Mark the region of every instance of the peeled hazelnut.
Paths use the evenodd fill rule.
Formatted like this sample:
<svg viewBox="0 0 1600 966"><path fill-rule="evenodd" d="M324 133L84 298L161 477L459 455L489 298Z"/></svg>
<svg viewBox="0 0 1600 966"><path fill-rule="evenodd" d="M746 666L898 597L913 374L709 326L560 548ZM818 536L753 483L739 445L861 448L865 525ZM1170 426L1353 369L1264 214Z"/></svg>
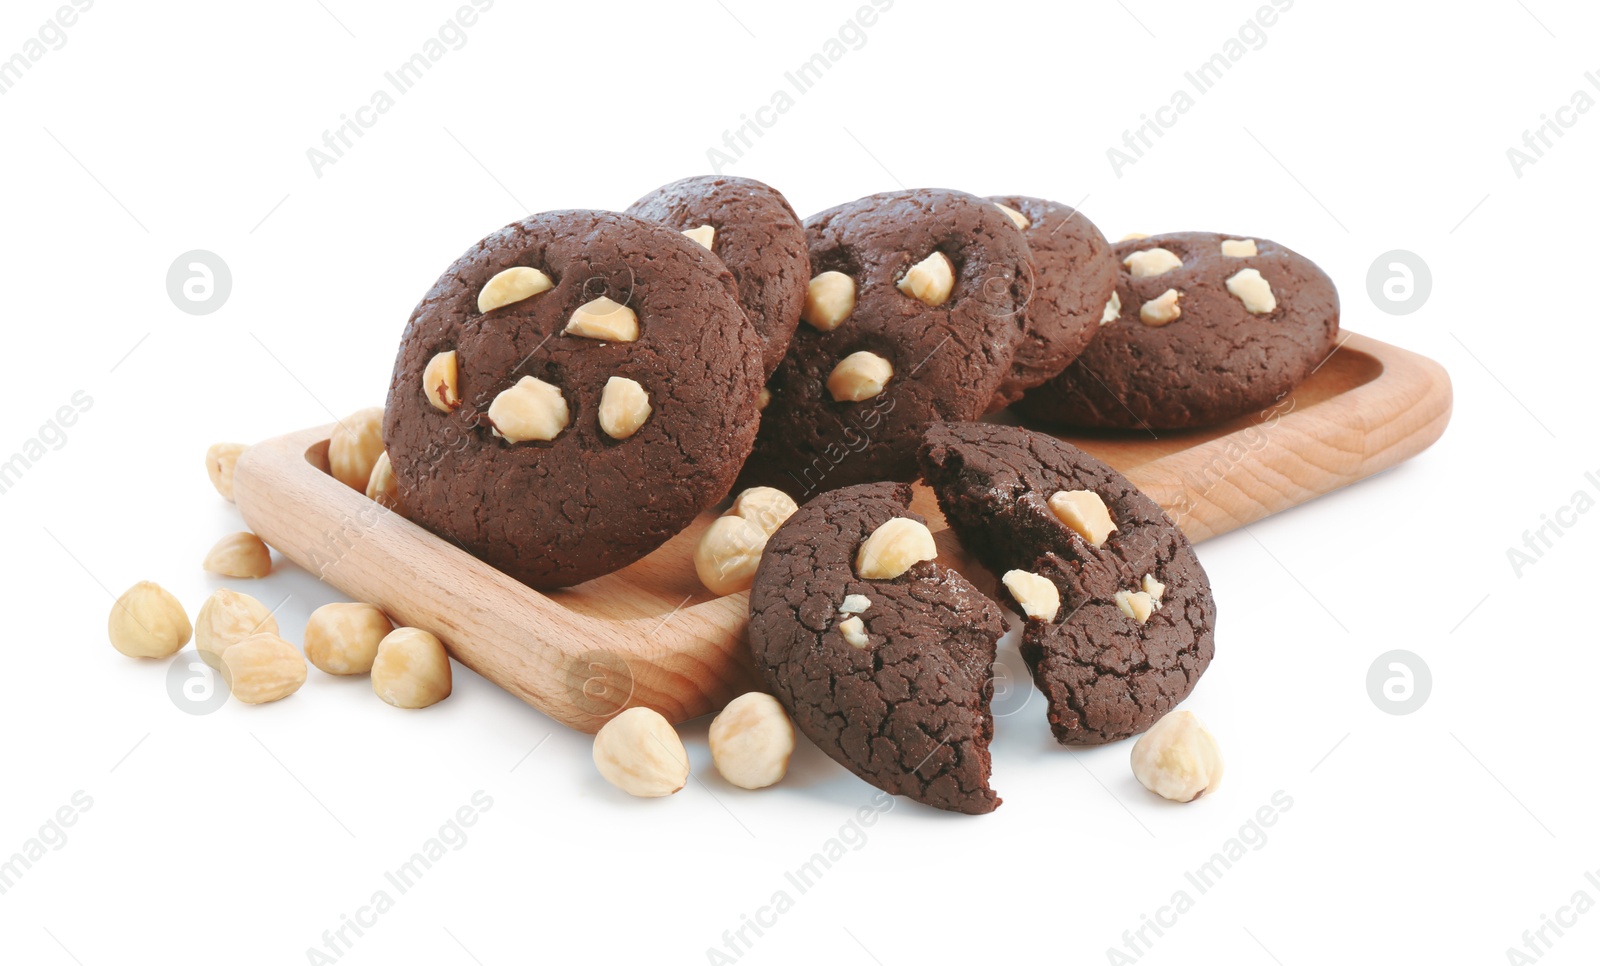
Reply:
<svg viewBox="0 0 1600 966"><path fill-rule="evenodd" d="M258 578L267 576L271 572L272 564L268 548L255 534L248 532L238 532L222 538L207 555L203 563L204 569L208 572L235 578Z"/></svg>
<svg viewBox="0 0 1600 966"><path fill-rule="evenodd" d="M1100 323L1103 326L1115 321L1120 317L1121 309L1120 294L1114 291L1103 310Z"/></svg>
<svg viewBox="0 0 1600 966"><path fill-rule="evenodd" d="M1241 240L1225 239L1220 244L1222 255L1226 257L1243 257L1256 256L1258 252L1256 241L1252 239Z"/></svg>
<svg viewBox="0 0 1600 966"><path fill-rule="evenodd" d="M509 304L515 303L549 290L553 285L552 279L543 272L529 267L518 266L502 271L490 279L478 295L478 309L480 313L485 313Z"/></svg>
<svg viewBox="0 0 1600 966"><path fill-rule="evenodd" d="M1174 321L1181 316L1181 308L1178 303L1181 295L1176 289L1168 289L1155 299L1144 302L1140 309L1140 318L1143 323L1153 326L1162 326Z"/></svg>
<svg viewBox="0 0 1600 966"><path fill-rule="evenodd" d="M875 529L863 542L857 553L856 570L862 579L893 579L903 574L918 562L937 558L937 548L932 534L923 523L904 517L896 517L887 521Z"/></svg>
<svg viewBox="0 0 1600 966"><path fill-rule="evenodd" d="M1277 308L1277 301L1269 283L1256 268L1246 268L1228 278L1225 282L1226 287L1229 292L1240 299L1247 311L1253 314L1269 314Z"/></svg>
<svg viewBox="0 0 1600 966"><path fill-rule="evenodd" d="M683 231L682 233L708 250L713 248L715 233L714 227L710 225L701 225L701 226Z"/></svg>
<svg viewBox="0 0 1600 966"><path fill-rule="evenodd" d="M639 327L636 313L630 308L607 297L603 296L586 303L575 310L564 330L568 334L581 337L609 342L632 343L639 338Z"/></svg>
<svg viewBox="0 0 1600 966"><path fill-rule="evenodd" d="M380 644L395 628L379 608L366 603L332 603L320 607L311 614L304 636L306 656L313 665L326 673L338 675L364 674L371 671Z"/></svg>
<svg viewBox="0 0 1600 966"><path fill-rule="evenodd" d="M996 203L994 204L1013 221L1019 229L1025 230L1029 228L1031 223L1028 218L1019 211L1002 204Z"/></svg>
<svg viewBox="0 0 1600 966"><path fill-rule="evenodd" d="M1143 625L1157 608L1154 598L1146 591L1129 591L1123 590L1115 592L1114 599L1118 607L1125 615Z"/></svg>
<svg viewBox="0 0 1600 966"><path fill-rule="evenodd" d="M1215 739L1191 711L1174 711L1165 716L1135 742L1131 752L1131 764L1134 775L1143 786L1166 799L1182 803L1191 802L1218 788L1224 771L1222 755Z"/></svg>
<svg viewBox="0 0 1600 966"><path fill-rule="evenodd" d="M1142 579L1142 589L1155 601L1160 601L1164 594L1166 589L1166 585L1149 574L1146 574Z"/></svg>
<svg viewBox="0 0 1600 966"><path fill-rule="evenodd" d="M829 332L837 328L854 310L856 295L856 283L850 275L836 271L827 271L817 275L810 281L802 311L802 319L820 331Z"/></svg>
<svg viewBox="0 0 1600 966"><path fill-rule="evenodd" d="M748 589L752 585L768 536L757 524L740 516L726 515L716 519L704 533L696 548L694 560L697 575L704 586L714 594L725 595Z"/></svg>
<svg viewBox="0 0 1600 966"><path fill-rule="evenodd" d="M727 514L746 519L770 537L798 508L797 503L786 493L773 487L753 487L738 493Z"/></svg>
<svg viewBox="0 0 1600 966"><path fill-rule="evenodd" d="M374 407L354 413L335 425L330 440L328 455L332 475L347 486L360 492L364 492L378 457L385 450L382 435L383 407Z"/></svg>
<svg viewBox="0 0 1600 966"><path fill-rule="evenodd" d="M208 474L213 485L219 494L231 503L234 499L234 473L238 458L247 449L246 445L234 443L217 443L208 448L206 457Z"/></svg>
<svg viewBox="0 0 1600 966"><path fill-rule="evenodd" d="M277 634L279 629L277 622L267 608L254 598L223 587L216 591L201 607L195 620L195 644L202 658L216 667L225 652L240 641L259 633Z"/></svg>
<svg viewBox="0 0 1600 966"><path fill-rule="evenodd" d="M880 395L894 374L893 366L888 360L871 352L857 351L847 356L835 366L827 380L827 387L833 399L840 402L860 402Z"/></svg>
<svg viewBox="0 0 1600 966"><path fill-rule="evenodd" d="M192 626L180 602L170 593L154 582L142 581L126 591L114 604L108 620L108 635L111 643L119 652L130 657L163 658L176 653L191 639Z"/></svg>
<svg viewBox="0 0 1600 966"><path fill-rule="evenodd" d="M254 705L277 701L294 693L303 685L307 676L305 660L296 648L273 633L260 633L249 636L230 647L221 657L223 674L233 697L242 703Z"/></svg>
<svg viewBox="0 0 1600 966"><path fill-rule="evenodd" d="M1096 548L1102 546L1110 534L1117 528L1103 499L1096 492L1085 490L1059 491L1049 498L1048 505L1059 520Z"/></svg>
<svg viewBox="0 0 1600 966"><path fill-rule="evenodd" d="M1037 574L1015 568L1003 575L1002 582L1028 618L1049 621L1054 620L1058 613L1060 604L1059 590L1050 580Z"/></svg>
<svg viewBox="0 0 1600 966"><path fill-rule="evenodd" d="M592 752L594 761L602 776L614 786L635 797L659 798L676 793L686 784L690 771L688 756L680 739L670 723L659 713L649 708L634 707L625 710L608 721L596 734Z"/></svg>
<svg viewBox="0 0 1600 966"><path fill-rule="evenodd" d="M732 784L745 789L759 789L773 785L784 777L795 743L794 728L781 704L771 694L752 692L734 698L710 724L708 739L713 761L720 774Z"/></svg>
<svg viewBox="0 0 1600 966"><path fill-rule="evenodd" d="M648 420L652 412L648 393L636 380L620 377L609 377L603 391L598 410L599 425L610 438L620 440L629 438Z"/></svg>
<svg viewBox="0 0 1600 966"><path fill-rule="evenodd" d="M422 379L424 394L434 408L442 412L452 412L461 405L458 387L458 358L456 350L439 353L432 357L425 367Z"/></svg>
<svg viewBox="0 0 1600 966"><path fill-rule="evenodd" d="M851 594L846 596L839 606L839 613L849 615L863 613L871 608L871 600L865 596L858 594Z"/></svg>
<svg viewBox="0 0 1600 966"><path fill-rule="evenodd" d="M936 251L908 269L905 275L895 285L900 291L932 307L943 305L950 297L954 283L954 268L948 257L941 252Z"/></svg>
<svg viewBox="0 0 1600 966"><path fill-rule="evenodd" d="M870 641L865 629L864 622L857 616L851 616L839 622L837 628L844 639L850 646L859 649L864 649L869 645Z"/></svg>
<svg viewBox="0 0 1600 966"><path fill-rule="evenodd" d="M1182 259L1169 250L1159 247L1131 253L1123 260L1123 264L1129 268L1132 277L1137 278L1158 276L1182 266Z"/></svg>
<svg viewBox="0 0 1600 966"><path fill-rule="evenodd" d="M569 422L569 409L559 388L534 377L524 376L514 386L501 392L491 404L487 414L492 424L493 434L514 444L533 440L546 441L556 438Z"/></svg>
<svg viewBox="0 0 1600 966"><path fill-rule="evenodd" d="M382 453L374 467L366 489L366 496L386 509L399 511L399 497L398 484L393 472L392 463L387 453Z"/></svg>
<svg viewBox="0 0 1600 966"><path fill-rule="evenodd" d="M452 691L452 672L448 655L441 641L434 634L415 628L399 628L384 636L379 643L370 669L372 687L377 696L394 707L406 709L426 708L448 697Z"/></svg>
<svg viewBox="0 0 1600 966"><path fill-rule="evenodd" d="M758 397L758 411L764 411L771 402L772 396L771 390L765 387L760 390Z"/></svg>
<svg viewBox="0 0 1600 966"><path fill-rule="evenodd" d="M1119 242L1143 240L1151 236L1147 234L1138 232L1130 232L1118 239Z"/></svg>

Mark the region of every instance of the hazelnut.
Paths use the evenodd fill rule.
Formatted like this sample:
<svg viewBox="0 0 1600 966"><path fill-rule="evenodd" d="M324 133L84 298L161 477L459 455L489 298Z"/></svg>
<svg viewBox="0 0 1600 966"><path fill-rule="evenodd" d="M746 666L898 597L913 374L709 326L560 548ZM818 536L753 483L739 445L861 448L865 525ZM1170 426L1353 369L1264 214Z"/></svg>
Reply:
<svg viewBox="0 0 1600 966"><path fill-rule="evenodd" d="M1241 240L1225 239L1220 244L1221 254L1226 257L1246 257L1259 255L1256 242L1252 239Z"/></svg>
<svg viewBox="0 0 1600 966"><path fill-rule="evenodd" d="M1121 302L1119 293L1114 291L1103 310L1099 325L1103 326L1115 321L1120 317L1121 309Z"/></svg>
<svg viewBox="0 0 1600 966"><path fill-rule="evenodd" d="M395 628L379 608L366 603L329 603L312 612L306 628L304 639L306 656L313 665L326 673L337 675L365 674L371 671L380 644Z"/></svg>
<svg viewBox="0 0 1600 966"><path fill-rule="evenodd" d="M452 691L452 671L448 655L441 641L434 634L415 628L399 628L384 636L378 645L370 668L372 688L379 698L396 708L411 709L426 708L448 697Z"/></svg>
<svg viewBox="0 0 1600 966"><path fill-rule="evenodd" d="M851 616L839 622L837 628L844 640L851 646L858 649L864 649L869 645L870 641L865 629L864 623L859 616Z"/></svg>
<svg viewBox="0 0 1600 966"><path fill-rule="evenodd" d="M712 250L715 236L715 228L710 225L701 225L701 226L683 231L682 233L708 250Z"/></svg>
<svg viewBox="0 0 1600 966"><path fill-rule="evenodd" d="M659 713L649 708L633 707L623 711L607 722L596 735L593 747L593 759L602 776L614 786L636 797L659 798L676 793L686 784L690 771L688 756L680 739L670 723Z"/></svg>
<svg viewBox="0 0 1600 966"><path fill-rule="evenodd" d="M1145 591L1131 591L1122 590L1115 593L1114 599L1117 606L1125 615L1143 625L1158 607L1152 595Z"/></svg>
<svg viewBox="0 0 1600 966"><path fill-rule="evenodd" d="M1046 621L1053 621L1058 614L1060 603L1059 589L1049 580L1037 574L1015 568L1003 575L1002 582L1028 618Z"/></svg>
<svg viewBox="0 0 1600 966"><path fill-rule="evenodd" d="M895 284L902 293L917 299L930 307L937 307L948 301L954 285L954 268L948 257L941 252L936 251L908 269L905 275Z"/></svg>
<svg viewBox="0 0 1600 966"><path fill-rule="evenodd" d="M770 537L798 508L798 504L786 493L773 487L752 487L738 494L727 514L744 518Z"/></svg>
<svg viewBox="0 0 1600 966"><path fill-rule="evenodd" d="M332 475L347 486L363 493L379 456L384 450L382 431L384 411L381 407L373 407L354 413L335 425L330 440L328 455Z"/></svg>
<svg viewBox="0 0 1600 966"><path fill-rule="evenodd" d="M819 274L810 281L802 311L802 318L810 325L823 332L834 331L854 310L856 296L856 283L850 275L836 271L827 271Z"/></svg>
<svg viewBox="0 0 1600 966"><path fill-rule="evenodd" d="M569 423L569 409L559 388L534 377L524 376L513 386L501 392L489 406L488 415L495 435L513 444L534 440L544 441L553 440Z"/></svg>
<svg viewBox="0 0 1600 966"><path fill-rule="evenodd" d="M636 380L620 377L609 377L603 391L598 410L599 425L610 438L621 440L631 437L650 417L652 410L648 394Z"/></svg>
<svg viewBox="0 0 1600 966"><path fill-rule="evenodd" d="M268 547L255 534L248 532L238 532L222 538L211 550L204 559L203 568L208 572L234 578L258 578L267 576L271 572L272 564Z"/></svg>
<svg viewBox="0 0 1600 966"><path fill-rule="evenodd" d="M764 411L771 402L772 396L770 389L763 387L758 394L758 411Z"/></svg>
<svg viewBox="0 0 1600 966"><path fill-rule="evenodd" d="M1101 547L1112 532L1117 528L1103 499L1096 492L1085 490L1059 491L1049 498L1048 505L1058 519L1094 547Z"/></svg>
<svg viewBox="0 0 1600 966"><path fill-rule="evenodd" d="M254 705L277 701L294 693L302 686L307 676L305 660L294 646L273 633L258 633L245 638L227 649L221 656L223 674L233 697L242 703Z"/></svg>
<svg viewBox="0 0 1600 966"><path fill-rule="evenodd" d="M1143 240L1151 237L1147 234L1138 232L1129 232L1117 240L1121 242Z"/></svg>
<svg viewBox="0 0 1600 966"><path fill-rule="evenodd" d="M769 535L758 524L740 516L725 515L712 522L697 545L694 557L695 570L703 586L719 596L750 589Z"/></svg>
<svg viewBox="0 0 1600 966"><path fill-rule="evenodd" d="M1245 308L1252 314L1269 314L1277 308L1277 301L1269 283L1256 268L1245 268L1224 281L1228 291L1241 300Z"/></svg>
<svg viewBox="0 0 1600 966"><path fill-rule="evenodd" d="M836 365L829 376L826 385L833 399L840 402L858 402L873 398L881 394L895 373L892 364L881 356L865 351L857 351L847 356Z"/></svg>
<svg viewBox="0 0 1600 966"><path fill-rule="evenodd" d="M458 356L455 350L438 353L426 364L422 379L424 394L434 408L445 413L453 412L461 403L458 386Z"/></svg>
<svg viewBox="0 0 1600 966"><path fill-rule="evenodd" d="M480 292L478 298L478 311L484 313L526 299L549 290L553 285L552 279L543 272L529 267L518 266L504 270L492 277Z"/></svg>
<svg viewBox="0 0 1600 966"><path fill-rule="evenodd" d="M170 593L154 582L142 581L126 591L113 605L108 619L108 636L115 649L129 657L164 658L176 653L191 639L192 626L180 602Z"/></svg>
<svg viewBox="0 0 1600 966"><path fill-rule="evenodd" d="M1166 589L1166 585L1149 574L1146 574L1142 579L1142 590L1147 593L1155 601L1160 601L1164 594Z"/></svg>
<svg viewBox="0 0 1600 966"><path fill-rule="evenodd" d="M601 341L629 343L637 341L640 332L636 313L630 308L607 297L603 296L586 303L575 310L564 330L567 334Z"/></svg>
<svg viewBox="0 0 1600 966"><path fill-rule="evenodd" d="M278 634L279 627L271 612L255 598L223 587L216 591L200 608L195 621L195 644L202 658L216 667L226 651L243 639L259 633Z"/></svg>
<svg viewBox="0 0 1600 966"><path fill-rule="evenodd" d="M849 615L863 613L871 608L871 600L865 596L858 594L851 594L846 596L839 606L839 613Z"/></svg>
<svg viewBox="0 0 1600 966"><path fill-rule="evenodd" d="M1166 799L1182 803L1191 802L1217 789L1223 775L1223 761L1216 740L1192 712L1179 710L1167 714L1135 742L1131 752L1131 764L1134 775L1143 786Z"/></svg>
<svg viewBox="0 0 1600 966"><path fill-rule="evenodd" d="M1168 289L1159 296L1143 303L1140 309L1140 318L1143 323L1152 326L1163 326L1182 316L1179 301L1181 294L1175 289Z"/></svg>
<svg viewBox="0 0 1600 966"><path fill-rule="evenodd" d="M795 745L794 728L782 706L770 693L750 692L733 699L710 724L708 739L713 762L719 773L731 784L747 789L761 789L772 785L783 779Z"/></svg>
<svg viewBox="0 0 1600 966"><path fill-rule="evenodd" d="M209 447L206 456L208 475L217 492L231 503L234 499L234 474L237 460L247 448L244 444L232 443L217 443Z"/></svg>
<svg viewBox="0 0 1600 966"><path fill-rule="evenodd" d="M1019 229L1025 230L1029 228L1031 224L1028 218L1019 211L1003 204L995 203L995 206L1008 216Z"/></svg>
<svg viewBox="0 0 1600 966"><path fill-rule="evenodd" d="M923 523L904 517L896 517L887 521L875 529L863 542L858 551L855 570L862 579L893 579L902 575L916 563L937 558L937 548L932 534Z"/></svg>
<svg viewBox="0 0 1600 966"><path fill-rule="evenodd" d="M1137 278L1158 276L1182 266L1182 260L1170 250L1159 247L1131 253L1123 260L1123 264L1129 268L1132 277Z"/></svg>
<svg viewBox="0 0 1600 966"><path fill-rule="evenodd" d="M393 511L400 510L398 485L389 456L385 453L381 454L374 467L366 489L366 496L383 507Z"/></svg>

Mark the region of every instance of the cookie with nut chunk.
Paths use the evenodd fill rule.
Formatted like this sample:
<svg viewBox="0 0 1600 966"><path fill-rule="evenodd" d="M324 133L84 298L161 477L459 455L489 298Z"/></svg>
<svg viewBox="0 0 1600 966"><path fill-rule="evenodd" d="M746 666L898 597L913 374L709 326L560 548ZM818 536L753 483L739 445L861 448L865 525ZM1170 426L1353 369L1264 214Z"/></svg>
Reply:
<svg viewBox="0 0 1600 966"><path fill-rule="evenodd" d="M735 279L740 301L762 341L763 375L770 375L784 357L800 319L810 277L808 249L804 230L792 207L779 191L759 181L741 177L706 175L683 178L650 192L625 210L630 215L662 223L698 241L720 258Z"/></svg>
<svg viewBox="0 0 1600 966"><path fill-rule="evenodd" d="M925 478L935 492L944 515L965 546L998 576L1014 608L1025 618L1020 650L1048 704L1048 720L1059 743L1072 745L1106 743L1144 732L1188 695L1211 662L1214 651L1215 606L1208 579L1187 538L1163 509L1115 470L1065 442L1021 428L977 423L949 423L932 426L920 455Z"/></svg>
<svg viewBox="0 0 1600 966"><path fill-rule="evenodd" d="M988 408L999 411L1019 399L1025 390L1041 385L1064 370L1090 344L1106 314L1117 283L1117 265L1108 242L1096 226L1075 208L1052 201L1020 195L989 196L1022 230L1030 246L1036 269L1035 286L1028 304L1026 327L1009 372Z"/></svg>
<svg viewBox="0 0 1600 966"><path fill-rule="evenodd" d="M1078 359L1055 379L1028 393L1015 407L1027 417L1053 423L1096 428L1176 429L1209 425L1273 407L1323 363L1336 348L1339 326L1339 300L1333 281L1309 259L1275 242L1248 236L1187 232L1126 239L1112 247L1121 272L1106 324Z"/></svg>
<svg viewBox="0 0 1600 966"><path fill-rule="evenodd" d="M992 811L1001 801L989 787L992 677L997 641L1006 629L1002 611L956 572L939 563L925 520L910 511L910 485L882 483L843 488L817 497L789 518L769 540L751 591L749 638L755 661L769 687L804 734L837 761L877 788L943 809L974 814Z"/></svg>
<svg viewBox="0 0 1600 966"><path fill-rule="evenodd" d="M963 192L920 188L876 194L822 212L806 220L812 270L805 310L790 350L768 384L770 399L744 482L780 488L801 500L817 492L865 482L915 479L915 451L925 426L938 419L974 419L985 410L1008 371L1025 327L1025 309L1034 284L1033 260L1020 228L994 204Z"/></svg>
<svg viewBox="0 0 1600 966"><path fill-rule="evenodd" d="M567 586L620 569L661 545L727 492L754 439L762 377L759 339L738 303L732 278L723 264L689 237L662 225L607 211L557 211L529 217L482 240L450 267L423 299L407 326L391 382L383 436L398 492L410 518L535 589Z"/></svg>

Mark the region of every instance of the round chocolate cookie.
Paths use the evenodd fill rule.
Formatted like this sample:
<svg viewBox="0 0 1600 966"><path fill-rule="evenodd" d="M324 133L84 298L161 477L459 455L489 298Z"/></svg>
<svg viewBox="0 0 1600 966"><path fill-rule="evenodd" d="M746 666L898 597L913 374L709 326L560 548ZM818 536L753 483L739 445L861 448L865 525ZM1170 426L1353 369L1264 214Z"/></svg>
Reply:
<svg viewBox="0 0 1600 966"><path fill-rule="evenodd" d="M1003 207L1023 231L1032 252L1036 270L1036 284L1027 308L1027 325L1008 374L988 408L994 412L1020 399L1024 391L1045 383L1065 369L1083 351L1097 333L1117 283L1117 264L1111 254L1111 247L1096 226L1074 208L1047 200L1018 195L990 196L989 200Z"/></svg>
<svg viewBox="0 0 1600 966"><path fill-rule="evenodd" d="M627 209L628 214L691 233L723 261L735 280L740 301L762 341L763 376L770 375L783 358L798 324L810 276L807 242L799 219L781 192L753 179L721 176L694 176L670 183L644 196Z"/></svg>
<svg viewBox="0 0 1600 966"><path fill-rule="evenodd" d="M1025 325L1024 309L1035 282L1032 260L1021 230L994 204L961 192L922 188L877 194L821 212L805 221L813 275L802 323L787 355L768 384L771 396L744 483L781 488L800 500L818 491L869 481L914 479L916 450L924 427L936 419L974 419L984 411L1010 366Z"/></svg>
<svg viewBox="0 0 1600 966"><path fill-rule="evenodd" d="M756 664L797 727L830 756L875 787L944 809L969 813L991 812L1001 801L989 787L992 675L997 641L1007 630L1002 611L958 574L933 560L932 537L915 531L926 521L909 511L910 485L885 483L855 486L821 495L793 514L768 542L751 591L749 637ZM911 563L901 574L885 576Z"/></svg>
<svg viewBox="0 0 1600 966"><path fill-rule="evenodd" d="M694 241L664 226L616 213L558 210L515 223L481 241L450 267L425 296L407 325L389 391L383 436L408 517L530 586L542 589L571 585L621 568L657 548L725 494L754 441L761 376L758 338L738 304L728 270Z"/></svg>
<svg viewBox="0 0 1600 966"><path fill-rule="evenodd" d="M935 490L941 509L966 548L999 576L1025 620L1020 650L1047 702L1051 730L1062 744L1102 744L1142 733L1185 698L1209 665L1214 651L1215 607L1207 577L1186 537L1160 507L1119 473L1067 443L1017 427L970 423L933 425L919 455L928 484Z"/></svg>
<svg viewBox="0 0 1600 966"><path fill-rule="evenodd" d="M1340 305L1333 281L1308 259L1272 241L1189 231L1122 241L1112 248L1121 270L1116 295L1118 314L1061 375L1027 394L1015 407L1027 417L1082 427L1173 429L1210 425L1274 405L1328 358L1336 346Z"/></svg>

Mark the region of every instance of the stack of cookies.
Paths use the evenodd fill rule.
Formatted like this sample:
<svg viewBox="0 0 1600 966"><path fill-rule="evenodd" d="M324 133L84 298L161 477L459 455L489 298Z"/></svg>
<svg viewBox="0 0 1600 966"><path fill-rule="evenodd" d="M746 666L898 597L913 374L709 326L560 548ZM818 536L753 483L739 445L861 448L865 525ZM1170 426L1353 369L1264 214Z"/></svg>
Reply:
<svg viewBox="0 0 1600 966"><path fill-rule="evenodd" d="M719 593L751 587L751 648L770 688L809 737L876 786L956 811L988 812L1000 801L988 787L990 667L1006 622L998 606L937 560L905 483L926 479L958 537L998 577L1025 624L1022 646L1062 743L1101 743L1140 734L1187 695L1211 658L1214 609L1204 571L1173 521L1118 473L1054 437L1005 423L1151 432L1215 425L1274 405L1334 351L1339 300L1329 278L1304 257L1268 239L1195 232L1128 238L1112 246L1079 211L1045 199L924 189L877 193L800 220L779 191L750 179L702 176L667 184L620 212L573 210L537 214L480 240L433 285L408 323L390 387L383 433L399 503L408 517L538 590L569 586L623 568L659 547L738 486L750 506L785 507L774 519L749 519L737 507L714 533L755 542L738 553L709 554L735 568L702 578Z"/></svg>

